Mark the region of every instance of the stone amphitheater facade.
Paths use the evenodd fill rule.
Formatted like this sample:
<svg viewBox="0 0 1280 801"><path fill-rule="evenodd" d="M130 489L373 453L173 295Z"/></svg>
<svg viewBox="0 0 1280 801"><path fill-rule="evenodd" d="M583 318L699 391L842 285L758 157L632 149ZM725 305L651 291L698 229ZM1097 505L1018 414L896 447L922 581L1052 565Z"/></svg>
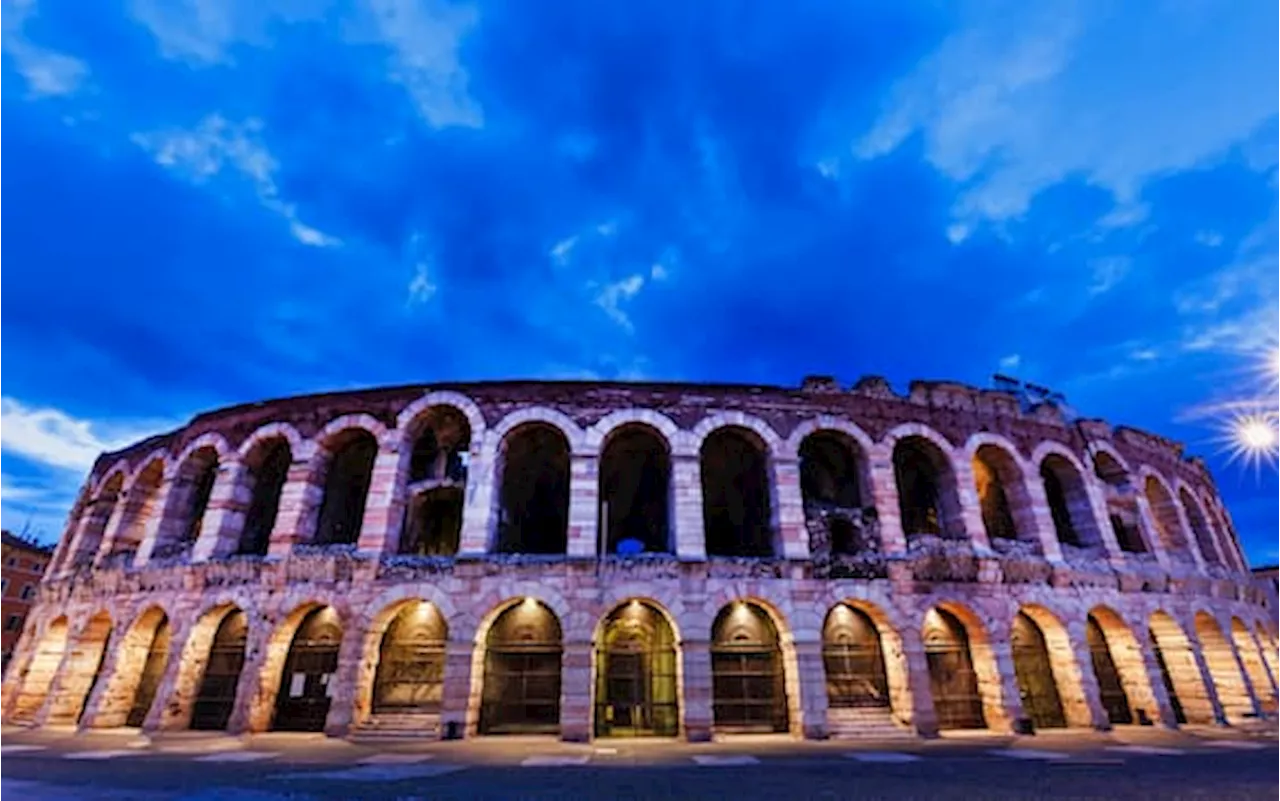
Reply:
<svg viewBox="0 0 1280 801"><path fill-rule="evenodd" d="M202 414L184 428L99 457L76 502L3 685L3 720L20 725L162 730L321 730L333 736L466 737L537 731L575 741L604 736L663 735L698 740L756 730L816 738L980 728L1023 732L1061 726L1228 724L1276 713L1277 610L1250 576L1231 521L1205 465L1165 438L1095 420L1068 419L1056 405L946 382L915 382L904 397L876 377L847 388L814 376L797 388L685 384L510 382L388 388L281 399Z"/></svg>

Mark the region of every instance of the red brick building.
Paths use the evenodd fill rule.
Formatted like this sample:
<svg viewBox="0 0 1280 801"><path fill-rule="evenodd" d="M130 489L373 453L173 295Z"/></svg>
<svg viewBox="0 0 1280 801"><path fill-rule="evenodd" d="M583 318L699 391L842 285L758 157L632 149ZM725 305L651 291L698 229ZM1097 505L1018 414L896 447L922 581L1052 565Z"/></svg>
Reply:
<svg viewBox="0 0 1280 801"><path fill-rule="evenodd" d="M2 533L2 569L3 599L3 623L0 627L0 642L2 646L2 668L7 668L12 653L21 635L31 606L35 599L37 588L52 554L52 548L4 531Z"/></svg>

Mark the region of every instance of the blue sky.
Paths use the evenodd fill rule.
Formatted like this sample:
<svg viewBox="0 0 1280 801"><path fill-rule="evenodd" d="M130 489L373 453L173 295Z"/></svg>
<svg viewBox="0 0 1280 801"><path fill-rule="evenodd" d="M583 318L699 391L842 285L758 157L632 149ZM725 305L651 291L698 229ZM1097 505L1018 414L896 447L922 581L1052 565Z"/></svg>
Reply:
<svg viewBox="0 0 1280 801"><path fill-rule="evenodd" d="M3 525L56 537L70 500L97 452L181 423L200 410L265 397L378 384L514 377L727 380L795 385L804 374L885 375L902 389L910 378L947 378L985 385L998 370L1060 389L1080 412L1178 437L1209 458L1254 562L1277 559L1277 476L1228 465L1198 408L1248 391L1250 366L1277 335L1277 6L1267 2L908 2L690 3L151 0L85 3L3 0L4 247Z"/></svg>

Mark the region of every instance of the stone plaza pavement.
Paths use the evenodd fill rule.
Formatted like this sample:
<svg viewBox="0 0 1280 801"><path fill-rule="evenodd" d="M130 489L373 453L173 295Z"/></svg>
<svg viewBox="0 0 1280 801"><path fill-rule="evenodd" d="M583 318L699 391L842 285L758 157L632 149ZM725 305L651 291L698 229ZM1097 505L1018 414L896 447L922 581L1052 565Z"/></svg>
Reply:
<svg viewBox="0 0 1280 801"><path fill-rule="evenodd" d="M17 797L36 799L237 799L434 798L723 797L747 800L777 782L789 798L890 797L905 790L907 797L991 797L1152 797L1274 798L1277 785L1276 723L1257 723L1245 727L1166 729L1122 726L1108 733L1074 730L1031 736L959 733L932 740L814 742L775 736L743 737L698 744L667 740L605 740L583 745L536 737L491 738L453 742L387 742L359 744L312 735L272 734L239 737L184 734L149 737L131 733L79 734L72 731L6 729L0 734L1 786Z"/></svg>

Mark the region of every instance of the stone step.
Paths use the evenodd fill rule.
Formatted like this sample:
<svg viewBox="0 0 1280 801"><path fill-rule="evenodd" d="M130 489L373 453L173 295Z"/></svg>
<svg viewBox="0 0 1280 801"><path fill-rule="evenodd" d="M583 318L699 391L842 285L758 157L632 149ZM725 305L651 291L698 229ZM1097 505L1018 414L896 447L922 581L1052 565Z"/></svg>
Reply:
<svg viewBox="0 0 1280 801"><path fill-rule="evenodd" d="M828 711L828 729L830 737L840 739L912 739L916 736L913 731L898 724L894 719L889 708L870 708L837 709Z"/></svg>
<svg viewBox="0 0 1280 801"><path fill-rule="evenodd" d="M440 729L440 719L438 714L393 713L373 715L352 730L350 739L357 740L392 739L435 739L439 737Z"/></svg>

